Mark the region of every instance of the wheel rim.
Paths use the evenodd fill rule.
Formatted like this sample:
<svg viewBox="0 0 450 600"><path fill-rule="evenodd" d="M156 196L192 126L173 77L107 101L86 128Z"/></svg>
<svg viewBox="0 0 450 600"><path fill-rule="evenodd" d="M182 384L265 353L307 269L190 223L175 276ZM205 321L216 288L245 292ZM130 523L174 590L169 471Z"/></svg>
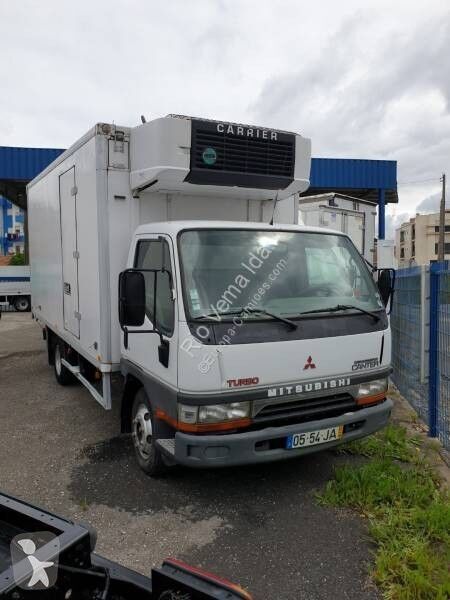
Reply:
<svg viewBox="0 0 450 600"><path fill-rule="evenodd" d="M54 359L55 365L55 369L58 376L61 375L62 368L61 357L60 348L58 344L55 348Z"/></svg>
<svg viewBox="0 0 450 600"><path fill-rule="evenodd" d="M133 419L133 429L132 433L133 441L136 449L143 459L147 459L148 458L152 448L152 424L150 411L145 404L140 404Z"/></svg>
<svg viewBox="0 0 450 600"><path fill-rule="evenodd" d="M18 310L26 310L28 307L28 301L25 299L20 299L19 301L18 299L17 306Z"/></svg>

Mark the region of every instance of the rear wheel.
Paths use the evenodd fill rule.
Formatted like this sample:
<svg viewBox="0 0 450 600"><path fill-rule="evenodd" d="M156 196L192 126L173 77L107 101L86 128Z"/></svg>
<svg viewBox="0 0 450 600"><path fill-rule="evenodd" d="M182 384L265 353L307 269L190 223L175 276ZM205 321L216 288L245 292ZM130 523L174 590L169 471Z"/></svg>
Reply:
<svg viewBox="0 0 450 600"><path fill-rule="evenodd" d="M65 386L70 385L74 383L76 379L73 375L62 363L62 359L64 356L63 344L58 341L54 347L54 370L56 379L60 385Z"/></svg>
<svg viewBox="0 0 450 600"><path fill-rule="evenodd" d="M142 470L147 474L151 476L157 476L162 474L167 470L167 466L164 461L161 451L156 447L156 441L158 438L158 421L154 419L151 404L143 388L140 388L136 394L133 402L131 427L133 443L137 460Z"/></svg>
<svg viewBox="0 0 450 600"><path fill-rule="evenodd" d="M25 296L20 296L15 299L14 306L15 310L19 312L25 312L30 310L30 301L29 297Z"/></svg>

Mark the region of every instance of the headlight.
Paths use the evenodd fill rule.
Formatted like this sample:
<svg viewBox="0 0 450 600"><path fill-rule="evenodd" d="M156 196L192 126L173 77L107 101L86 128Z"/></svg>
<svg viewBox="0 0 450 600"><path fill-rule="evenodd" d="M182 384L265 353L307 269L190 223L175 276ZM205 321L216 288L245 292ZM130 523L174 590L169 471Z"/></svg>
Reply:
<svg viewBox="0 0 450 600"><path fill-rule="evenodd" d="M382 399L386 394L388 387L388 378L383 378L369 382L360 384L358 389L357 398L357 404L368 404Z"/></svg>
<svg viewBox="0 0 450 600"><path fill-rule="evenodd" d="M249 417L250 409L250 402L233 402L235 403L200 406L201 407L178 404L178 415L179 421L190 424L215 423L237 420Z"/></svg>
<svg viewBox="0 0 450 600"><path fill-rule="evenodd" d="M250 402L235 402L230 404L208 405L199 407L199 423L214 423L245 418L249 416Z"/></svg>

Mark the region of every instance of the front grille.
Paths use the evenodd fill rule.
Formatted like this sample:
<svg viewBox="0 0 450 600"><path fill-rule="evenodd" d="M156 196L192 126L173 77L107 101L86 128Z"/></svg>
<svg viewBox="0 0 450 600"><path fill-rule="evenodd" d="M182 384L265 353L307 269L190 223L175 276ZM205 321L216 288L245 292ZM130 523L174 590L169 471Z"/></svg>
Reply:
<svg viewBox="0 0 450 600"><path fill-rule="evenodd" d="M234 133L228 133L226 125L222 131L217 131L217 123L192 120L191 154L190 173L187 180L193 182L266 188L271 189L283 189L293 180L295 165L295 135L282 132L272 132L268 130L238 126L233 126ZM247 135L248 129L254 133L253 137ZM244 134L237 135L238 128ZM263 132L267 137L263 138ZM271 138L276 135L276 139Z"/></svg>
<svg viewBox="0 0 450 600"><path fill-rule="evenodd" d="M256 416L254 420L256 422L295 418L298 422L340 415L346 412L359 409L354 399L350 394L339 394L330 396L305 399L298 399L282 403L278 403L265 406Z"/></svg>

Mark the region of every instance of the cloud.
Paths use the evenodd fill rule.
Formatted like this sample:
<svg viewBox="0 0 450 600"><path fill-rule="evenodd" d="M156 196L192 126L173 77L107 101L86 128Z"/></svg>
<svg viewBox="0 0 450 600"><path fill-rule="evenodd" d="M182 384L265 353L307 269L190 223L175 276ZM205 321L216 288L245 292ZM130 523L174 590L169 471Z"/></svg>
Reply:
<svg viewBox="0 0 450 600"><path fill-rule="evenodd" d="M142 113L149 119L171 112L258 124L292 130L312 138L314 156L397 159L400 182L433 178L437 181L450 160L450 14L447 0L427 0L426 6L406 0L347 0L341 4L330 0L307 4L292 0L277 3L272 0L151 0L104 0L71 2L25 0L0 3L0 19L2 23L0 74L0 144L11 145L67 147L99 120L134 126ZM422 189L399 187L401 211L413 212L418 201L436 191L436 183Z"/></svg>
<svg viewBox="0 0 450 600"><path fill-rule="evenodd" d="M418 204L416 208L416 212L421 213L430 213L439 212L440 209L441 193L435 193L425 198Z"/></svg>
<svg viewBox="0 0 450 600"><path fill-rule="evenodd" d="M339 29L330 37L321 51L307 63L298 59L298 66L276 75L267 81L252 108L257 119L263 122L270 119L278 126L295 128L312 137L314 155L323 156L343 156L393 159L398 161L399 179L404 181L438 177L450 158L450 79L442 74L450 72L450 14L430 16L418 22L408 30L396 31L399 25L388 27L380 39L379 23L368 10L356 13L340 24ZM400 199L403 206L413 213L414 206L400 188Z"/></svg>
<svg viewBox="0 0 450 600"><path fill-rule="evenodd" d="M410 213L404 212L406 213L401 213L397 215L386 215L385 230L386 235L386 239L395 239L395 233L396 229L400 227L404 222L408 222L411 217Z"/></svg>

